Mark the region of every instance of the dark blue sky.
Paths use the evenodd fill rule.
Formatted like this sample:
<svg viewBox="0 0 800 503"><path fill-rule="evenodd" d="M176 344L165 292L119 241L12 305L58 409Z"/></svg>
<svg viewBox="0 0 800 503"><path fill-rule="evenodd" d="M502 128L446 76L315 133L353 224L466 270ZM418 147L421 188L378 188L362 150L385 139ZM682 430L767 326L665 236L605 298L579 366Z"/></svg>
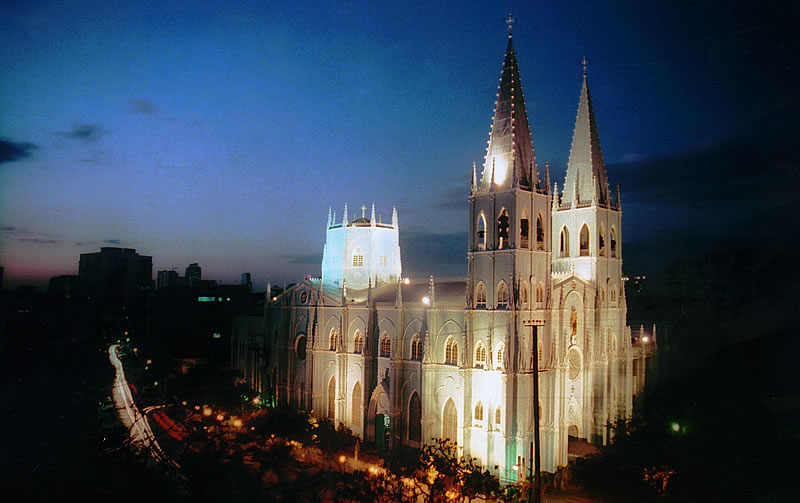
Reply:
<svg viewBox="0 0 800 503"><path fill-rule="evenodd" d="M505 48L507 4L491 2L300 2L182 2L142 1L89 7L87 2L14 2L0 5L0 260L8 281L34 281L76 272L78 255L105 246L126 246L153 257L154 271L199 262L206 277L232 282L244 271L252 272L256 283L293 281L306 274L318 275L328 206L340 216L345 202L353 209L373 203L387 220L397 205L405 272L416 275L465 273L468 176L473 162L482 163ZM787 182L796 179L796 157L780 138L797 139L794 59L784 35L792 31L798 8L760 2L759 7L727 2L589 2L555 1L515 4L514 42L519 60L537 160L551 163L552 181L563 181L581 83L580 60L585 53L591 62L589 77L610 183L622 185L626 268L646 269L652 249L707 237L724 239L735 235L744 220L787 211ZM759 209L742 211L755 200Z"/></svg>

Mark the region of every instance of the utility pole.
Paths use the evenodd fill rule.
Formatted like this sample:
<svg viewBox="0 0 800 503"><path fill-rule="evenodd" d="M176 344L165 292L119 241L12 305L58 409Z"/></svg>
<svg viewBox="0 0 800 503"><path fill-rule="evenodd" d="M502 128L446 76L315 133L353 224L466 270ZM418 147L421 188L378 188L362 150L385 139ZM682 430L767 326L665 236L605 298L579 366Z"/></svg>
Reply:
<svg viewBox="0 0 800 503"><path fill-rule="evenodd" d="M523 325L531 328L532 334L532 383L533 391L532 398L534 443L533 441L534 453L534 461L532 469L534 470L534 484L532 488L529 488L528 498L528 502L541 503L540 451L540 434L539 430L540 422L539 412L538 361L538 326L544 326L544 320L524 320ZM531 490L535 493L531 496Z"/></svg>

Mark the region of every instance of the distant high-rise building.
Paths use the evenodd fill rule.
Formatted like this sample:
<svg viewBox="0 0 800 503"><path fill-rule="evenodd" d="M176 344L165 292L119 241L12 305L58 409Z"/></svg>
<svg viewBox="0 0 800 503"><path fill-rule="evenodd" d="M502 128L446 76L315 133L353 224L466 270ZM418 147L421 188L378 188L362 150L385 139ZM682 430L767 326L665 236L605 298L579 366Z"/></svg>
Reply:
<svg viewBox="0 0 800 503"><path fill-rule="evenodd" d="M202 271L200 266L196 263L192 263L187 267L185 271L185 275L188 286L193 287L199 286L202 279Z"/></svg>
<svg viewBox="0 0 800 503"><path fill-rule="evenodd" d="M157 288L159 289L176 286L180 284L180 278L176 270L163 270L157 272Z"/></svg>
<svg viewBox="0 0 800 503"><path fill-rule="evenodd" d="M252 284L251 273L243 273L241 279L241 284L252 288Z"/></svg>
<svg viewBox="0 0 800 503"><path fill-rule="evenodd" d="M78 276L82 287L88 296L108 300L119 300L124 297L140 291L152 289L152 257L140 255L134 249L111 247L104 247L98 252L80 254L79 271Z"/></svg>

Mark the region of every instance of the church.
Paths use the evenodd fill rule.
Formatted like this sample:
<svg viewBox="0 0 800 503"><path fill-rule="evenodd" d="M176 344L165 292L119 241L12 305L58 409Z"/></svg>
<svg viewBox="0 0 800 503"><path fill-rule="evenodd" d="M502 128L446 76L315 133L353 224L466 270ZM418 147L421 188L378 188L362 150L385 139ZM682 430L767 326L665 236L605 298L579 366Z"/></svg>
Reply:
<svg viewBox="0 0 800 503"><path fill-rule="evenodd" d="M375 205L337 216L329 211L320 278L305 279L266 301L264 317L236 320L232 345L233 366L243 372L249 385L280 404L289 404L345 426L383 452L401 446L420 447L434 438L448 438L504 480L512 480L531 463L535 411L539 416L542 469L553 472L583 450L608 442L613 421L631 415L634 396L643 389L646 354L626 323L625 280L623 276L620 191L611 192L607 177L584 62L583 79L566 175L561 192L536 162L517 60L510 31L487 148L480 176L473 163L469 197L468 271L466 277L410 279L402 275L398 211L386 223L376 218ZM534 404L534 371L538 377L538 404Z"/></svg>

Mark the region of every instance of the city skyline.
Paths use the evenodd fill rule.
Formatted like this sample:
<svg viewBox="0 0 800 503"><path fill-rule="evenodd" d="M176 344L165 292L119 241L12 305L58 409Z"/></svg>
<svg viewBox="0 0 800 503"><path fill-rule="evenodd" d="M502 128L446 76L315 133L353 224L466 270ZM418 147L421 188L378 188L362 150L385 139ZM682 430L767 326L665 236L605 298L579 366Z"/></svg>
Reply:
<svg viewBox="0 0 800 503"><path fill-rule="evenodd" d="M152 257L154 271L200 263L205 277L236 283L243 272L252 272L254 284L292 282L319 273L328 207L340 216L346 203L352 215L373 203L385 220L397 206L404 275L466 275L467 199L472 161L481 169L493 98L505 43L507 9L490 3L466 7L447 2L433 7L301 2L286 5L201 6L146 4L92 9L33 2L0 8L0 23L8 43L1 48L0 131L0 259L7 283L45 283L50 276L77 273L78 256L105 246L129 247ZM732 239L743 222L786 209L789 172L769 168L781 160L780 139L797 131L780 121L797 108L780 55L763 24L773 18L737 5L721 9L715 4L642 6L632 2L610 7L568 3L514 6L514 30L537 161L541 172L549 161L552 181L562 185L581 85L581 60L585 54L610 183L621 187L627 270L645 271L653 261L649 243L661 243L662 256L698 239ZM743 214L742 204L749 198L772 198L772 204Z"/></svg>

